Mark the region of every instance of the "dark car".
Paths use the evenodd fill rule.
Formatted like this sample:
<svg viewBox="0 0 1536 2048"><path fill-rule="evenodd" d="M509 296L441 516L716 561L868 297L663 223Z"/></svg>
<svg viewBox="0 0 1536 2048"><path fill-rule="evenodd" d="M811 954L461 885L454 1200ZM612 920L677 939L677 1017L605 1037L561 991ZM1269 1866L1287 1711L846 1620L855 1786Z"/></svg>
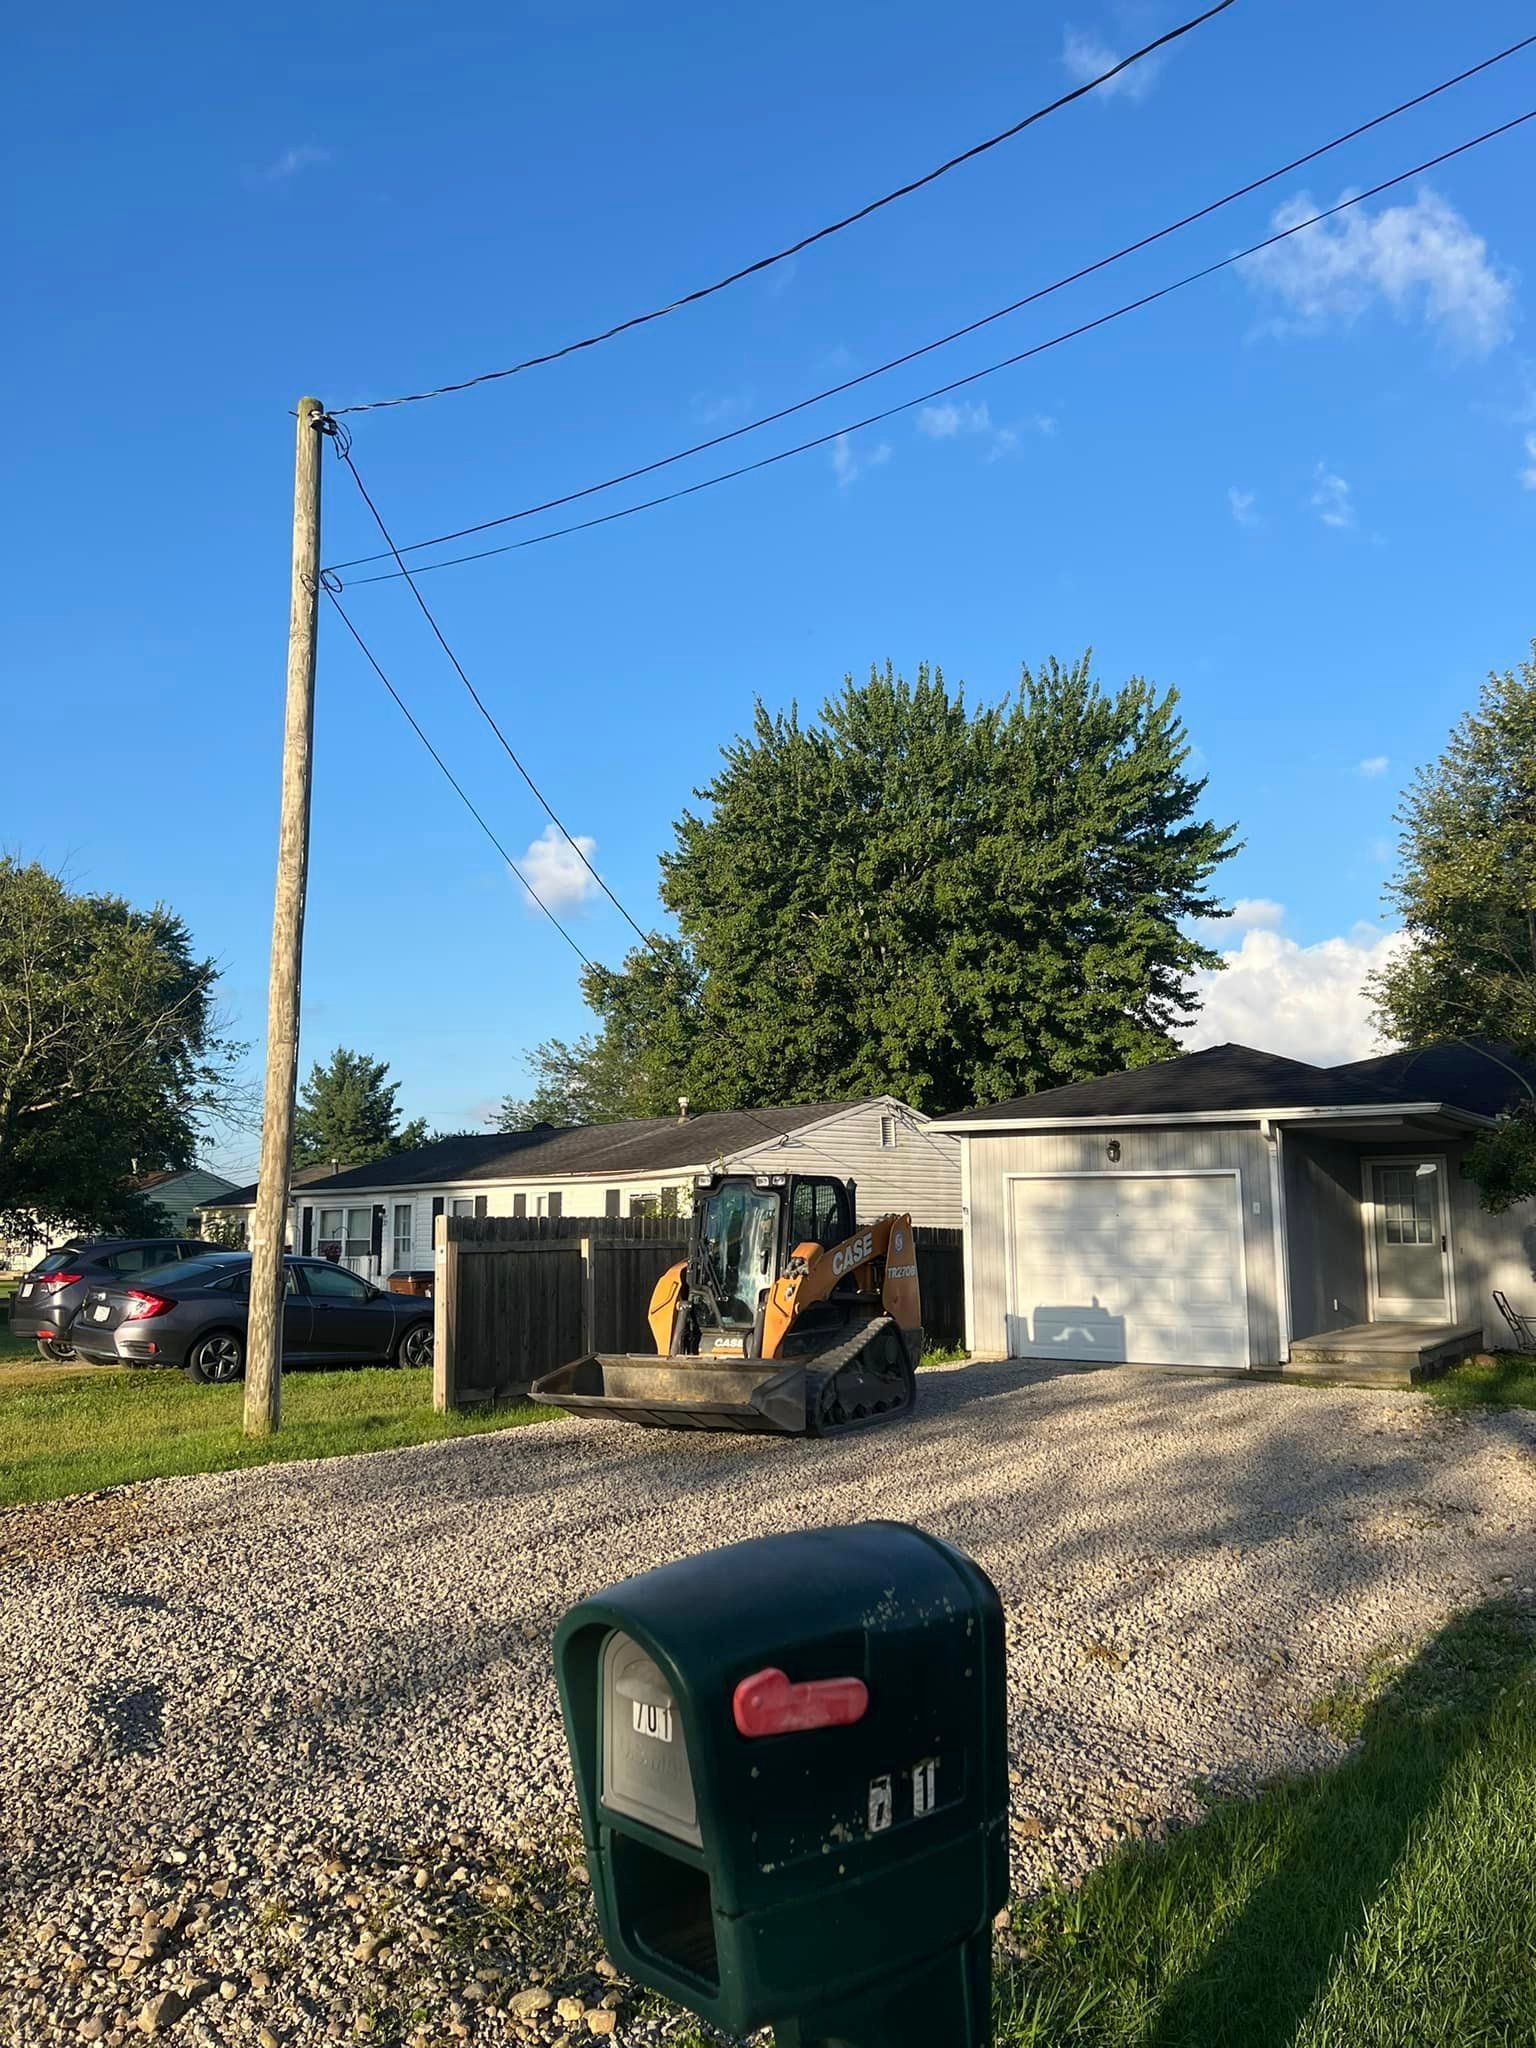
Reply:
<svg viewBox="0 0 1536 2048"><path fill-rule="evenodd" d="M11 1307L10 1325L13 1336L35 1339L42 1356L54 1362L66 1362L75 1355L66 1334L90 1287L114 1284L151 1268L217 1249L199 1239L162 1236L153 1238L100 1237L71 1239L45 1256L23 1276Z"/></svg>
<svg viewBox="0 0 1536 2048"><path fill-rule="evenodd" d="M216 1252L148 1272L135 1284L92 1287L70 1330L70 1340L82 1358L138 1366L181 1365L196 1382L224 1383L244 1375L251 1262L248 1253ZM433 1355L433 1306L427 1301L381 1290L344 1268L319 1258L287 1258L282 1352L285 1365L316 1362L384 1362L414 1367L431 1365Z"/></svg>

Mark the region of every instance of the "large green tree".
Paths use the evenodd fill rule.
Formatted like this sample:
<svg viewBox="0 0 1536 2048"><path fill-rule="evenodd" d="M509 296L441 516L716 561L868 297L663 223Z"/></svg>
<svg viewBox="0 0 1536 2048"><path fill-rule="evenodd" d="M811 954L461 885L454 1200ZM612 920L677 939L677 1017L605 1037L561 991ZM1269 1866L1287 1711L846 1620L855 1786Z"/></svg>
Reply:
<svg viewBox="0 0 1536 2048"><path fill-rule="evenodd" d="M335 1163L340 1167L354 1166L426 1143L428 1124L419 1118L402 1127L396 1100L400 1084L388 1082L388 1063L339 1046L325 1063L315 1062L297 1101L294 1129L294 1162L300 1166Z"/></svg>
<svg viewBox="0 0 1536 2048"><path fill-rule="evenodd" d="M681 1092L703 1109L890 1092L937 1112L1165 1057L1196 1004L1189 978L1216 958L1191 932L1192 922L1222 914L1207 884L1235 847L1232 830L1204 819L1175 695L1135 678L1112 692L1097 685L1087 655L1067 668L1051 659L1000 704L974 706L925 666L910 684L888 667L829 699L813 721L757 705L752 731L723 750L723 766L675 828L675 846L663 859L662 898L678 920L679 940L632 953L619 973L595 968L583 983L599 1028L573 1046L551 1043L534 1056L553 1102L606 1114L669 1114Z"/></svg>
<svg viewBox="0 0 1536 2048"><path fill-rule="evenodd" d="M190 1166L201 1129L238 1108L235 1067L243 1048L222 1037L214 1006L215 964L195 958L185 924L165 905L141 912L116 895L75 892L43 866L0 857L0 1221L15 1239L64 1225L100 1229L152 1228L155 1211L125 1187L136 1169Z"/></svg>
<svg viewBox="0 0 1536 2048"><path fill-rule="evenodd" d="M1442 756L1416 774L1398 811L1400 868L1388 895L1400 913L1410 944L1374 981L1379 1020L1386 1033L1409 1044L1448 1038L1494 1041L1524 1060L1536 1059L1536 644L1517 670L1489 674L1477 708L1458 723ZM1475 1147L1469 1164L1490 1207L1536 1196L1536 1101L1513 1069L1509 1080L1518 1100L1498 1129Z"/></svg>

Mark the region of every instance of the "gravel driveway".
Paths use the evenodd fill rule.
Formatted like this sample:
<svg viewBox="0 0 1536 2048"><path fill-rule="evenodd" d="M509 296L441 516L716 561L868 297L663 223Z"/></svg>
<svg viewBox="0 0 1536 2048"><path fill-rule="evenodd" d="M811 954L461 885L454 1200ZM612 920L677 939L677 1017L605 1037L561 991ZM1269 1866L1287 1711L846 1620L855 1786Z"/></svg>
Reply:
<svg viewBox="0 0 1536 2048"><path fill-rule="evenodd" d="M572 1871L575 1818L549 1660L550 1630L569 1603L618 1577L747 1534L884 1515L913 1520L957 1542L990 1571L1008 1608L1015 1879L1079 1875L1117 1841L1196 1814L1198 1783L1239 1789L1276 1770L1328 1763L1338 1746L1304 1721L1306 1704L1380 1644L1431 1629L1454 1609L1536 1582L1536 1414L1448 1414L1417 1396L1293 1388L1130 1370L1067 1373L998 1364L924 1373L914 1421L824 1444L674 1435L571 1422L326 1463L177 1480L0 1516L0 2008L12 2042L118 2038L168 1990L161 2017L179 2040L293 2042L370 2032L401 2039L660 2038L661 2024L604 1976Z"/></svg>

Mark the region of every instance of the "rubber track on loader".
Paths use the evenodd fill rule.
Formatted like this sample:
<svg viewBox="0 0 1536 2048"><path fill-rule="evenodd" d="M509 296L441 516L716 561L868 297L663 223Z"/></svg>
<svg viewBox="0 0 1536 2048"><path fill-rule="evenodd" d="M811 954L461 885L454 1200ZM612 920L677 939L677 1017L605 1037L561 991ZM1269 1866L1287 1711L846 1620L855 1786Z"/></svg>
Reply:
<svg viewBox="0 0 1536 2048"><path fill-rule="evenodd" d="M893 1419L899 1414L911 1411L915 1403L915 1377L903 1335L891 1318L881 1315L864 1326L857 1335L829 1351L809 1354L806 1359L806 1434L824 1436ZM859 1362L874 1353L883 1353L874 1372L861 1369Z"/></svg>

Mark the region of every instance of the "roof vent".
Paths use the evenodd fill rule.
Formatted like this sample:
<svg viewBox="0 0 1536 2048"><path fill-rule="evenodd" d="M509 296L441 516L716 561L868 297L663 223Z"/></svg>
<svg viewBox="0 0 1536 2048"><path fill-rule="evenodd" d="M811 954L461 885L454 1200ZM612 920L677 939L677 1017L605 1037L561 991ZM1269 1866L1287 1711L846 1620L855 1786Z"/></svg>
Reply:
<svg viewBox="0 0 1536 2048"><path fill-rule="evenodd" d="M689 1119L689 1096L681 1095L677 1098L679 1114L678 1123L686 1123Z"/></svg>

